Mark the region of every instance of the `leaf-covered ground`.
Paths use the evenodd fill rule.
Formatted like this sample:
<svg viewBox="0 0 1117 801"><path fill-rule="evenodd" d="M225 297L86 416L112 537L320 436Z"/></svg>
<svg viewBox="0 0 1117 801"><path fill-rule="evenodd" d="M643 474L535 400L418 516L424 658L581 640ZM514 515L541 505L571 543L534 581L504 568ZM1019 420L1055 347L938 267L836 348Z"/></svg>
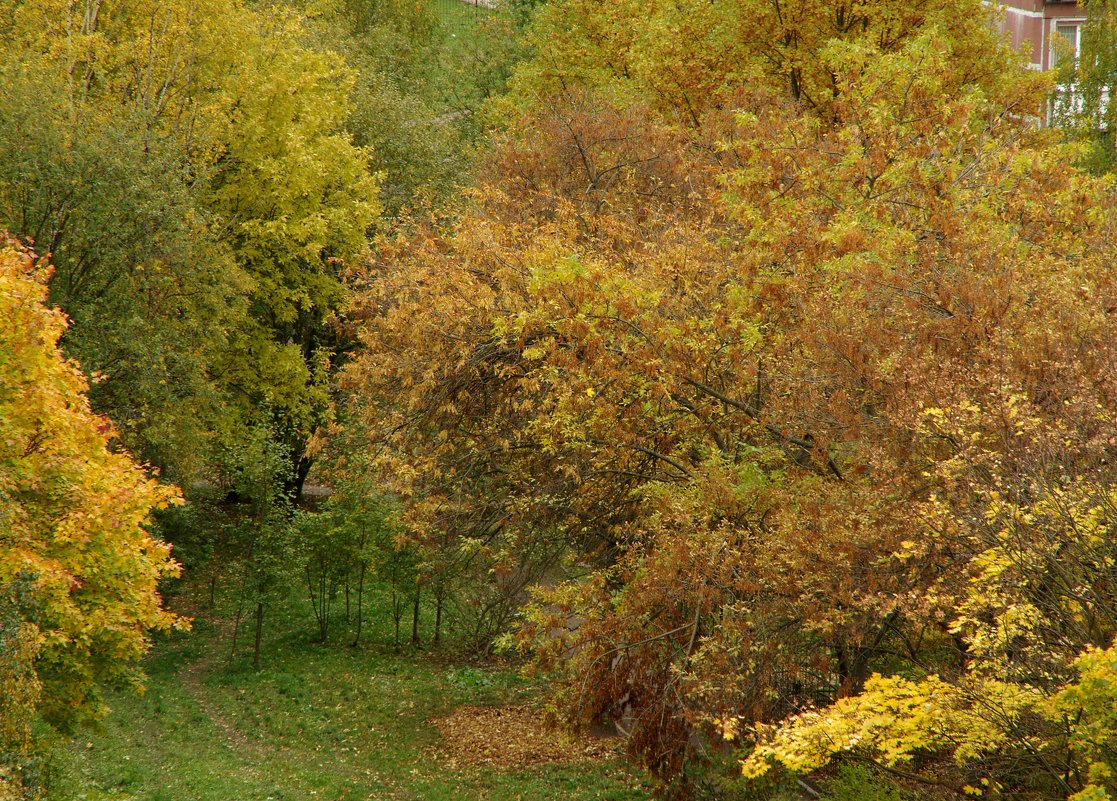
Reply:
<svg viewBox="0 0 1117 801"><path fill-rule="evenodd" d="M444 740L436 753L441 760L453 767L492 767L506 771L542 765L572 765L601 762L617 756L618 740L579 737L547 727L536 710L525 705L482 706L463 705L456 708L450 714L434 720Z"/></svg>

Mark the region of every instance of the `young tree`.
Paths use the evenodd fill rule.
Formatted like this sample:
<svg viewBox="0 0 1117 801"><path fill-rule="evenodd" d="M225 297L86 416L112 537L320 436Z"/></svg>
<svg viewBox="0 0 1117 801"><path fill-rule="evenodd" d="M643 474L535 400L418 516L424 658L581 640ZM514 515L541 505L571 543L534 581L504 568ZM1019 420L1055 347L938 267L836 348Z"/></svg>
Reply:
<svg viewBox="0 0 1117 801"><path fill-rule="evenodd" d="M292 498L286 489L290 463L289 455L268 427L260 426L241 442L225 451L220 485L229 491L229 498L240 502L233 509L231 555L235 558L239 576L234 627L229 659L236 657L240 626L247 611L254 618L253 668L260 670L262 641L265 612L279 595L298 579L297 568L293 563L297 550L298 527Z"/></svg>

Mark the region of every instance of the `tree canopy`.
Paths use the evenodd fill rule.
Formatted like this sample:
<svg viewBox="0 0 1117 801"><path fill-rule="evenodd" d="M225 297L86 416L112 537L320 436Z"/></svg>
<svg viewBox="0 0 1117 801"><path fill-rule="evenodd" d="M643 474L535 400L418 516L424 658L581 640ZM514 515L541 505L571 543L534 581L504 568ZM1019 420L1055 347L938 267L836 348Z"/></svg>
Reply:
<svg viewBox="0 0 1117 801"><path fill-rule="evenodd" d="M0 10L4 19L0 146L4 155L0 191L0 222L52 254L56 268L51 297L75 319L66 344L88 370L101 376L92 396L98 408L113 415L130 446L183 479L196 479L214 448L240 426L274 422L295 455L328 410L324 373L335 344L324 323L344 297L340 266L359 257L378 211L377 186L364 151L352 144L345 128L355 76L336 55L308 48L300 19L290 10L257 11L238 2L105 4L94 0L81 4L15 3Z"/></svg>
<svg viewBox="0 0 1117 801"><path fill-rule="evenodd" d="M822 765L834 751L895 759L939 750L958 760L954 776L923 775L960 792L984 778L1020 796L1093 791L1066 719L1043 711L1072 697L1082 655L1108 646L1115 631L1107 579L1113 388L1112 184L1080 173L1057 134L1034 127L1050 88L991 32L980 3L860 3L586 4L559 1L539 12L533 33L551 46L517 74L507 130L452 231L430 230L384 246L357 307L366 350L347 373L381 479L400 495L415 541L485 550L499 590L519 594L523 575L546 578L521 634L540 666L560 678L559 710L572 721L616 719L651 769L677 779L725 731L848 698L776 734L768 753L796 770ZM904 730L856 728L877 708L887 708ZM944 699L922 719L903 716L902 698L914 705ZM973 735L960 745L948 723Z"/></svg>

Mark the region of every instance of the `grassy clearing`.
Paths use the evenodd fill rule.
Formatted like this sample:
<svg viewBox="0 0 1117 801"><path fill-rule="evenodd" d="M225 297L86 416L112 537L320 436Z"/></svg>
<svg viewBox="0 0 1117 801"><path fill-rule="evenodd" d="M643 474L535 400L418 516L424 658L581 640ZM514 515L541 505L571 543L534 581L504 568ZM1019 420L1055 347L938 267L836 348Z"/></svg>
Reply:
<svg viewBox="0 0 1117 801"><path fill-rule="evenodd" d="M275 611L264 651L264 669L255 673L245 652L229 663L229 622L206 616L197 617L193 633L178 634L158 644L146 664L150 678L145 696L120 693L111 697L112 712L98 732L84 734L58 757L58 775L52 801L79 799L90 801L341 801L345 799L420 799L434 801L549 799L632 801L649 798L648 786L619 761L546 764L503 770L486 767L451 767L439 752L441 734L432 720L460 706L528 703L537 690L511 671L466 665L446 666L420 654L396 654L386 645L390 622L384 605L371 615L370 645L359 649L310 643L309 615L298 601Z"/></svg>
<svg viewBox="0 0 1117 801"><path fill-rule="evenodd" d="M492 33L486 28L495 18L495 12L486 8L473 6L456 0L433 0L431 8L445 39L445 54L448 59L468 62L476 58L479 52L485 49L487 43L486 37Z"/></svg>

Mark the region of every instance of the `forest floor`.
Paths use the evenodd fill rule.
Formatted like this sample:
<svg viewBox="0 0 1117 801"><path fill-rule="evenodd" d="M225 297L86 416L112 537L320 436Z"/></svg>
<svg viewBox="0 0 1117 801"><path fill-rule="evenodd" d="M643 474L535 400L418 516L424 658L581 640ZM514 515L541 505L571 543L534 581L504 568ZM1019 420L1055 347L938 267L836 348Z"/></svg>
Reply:
<svg viewBox="0 0 1117 801"><path fill-rule="evenodd" d="M232 603L219 599L215 609L204 608L188 590L171 604L194 617L193 631L162 638L146 661L147 691L141 696L125 691L110 695L112 711L97 731L86 731L58 755L52 801L343 801L357 798L397 801L541 801L552 800L636 801L650 798L650 783L619 759L616 740L580 739L546 729L536 708L538 689L507 667L452 663L448 654L392 649L387 605L373 600L365 645L351 649L342 630L328 646L311 642L313 621L301 600L291 599L272 608L266 624L261 671L251 668L251 632L242 631L237 653L230 659Z"/></svg>

